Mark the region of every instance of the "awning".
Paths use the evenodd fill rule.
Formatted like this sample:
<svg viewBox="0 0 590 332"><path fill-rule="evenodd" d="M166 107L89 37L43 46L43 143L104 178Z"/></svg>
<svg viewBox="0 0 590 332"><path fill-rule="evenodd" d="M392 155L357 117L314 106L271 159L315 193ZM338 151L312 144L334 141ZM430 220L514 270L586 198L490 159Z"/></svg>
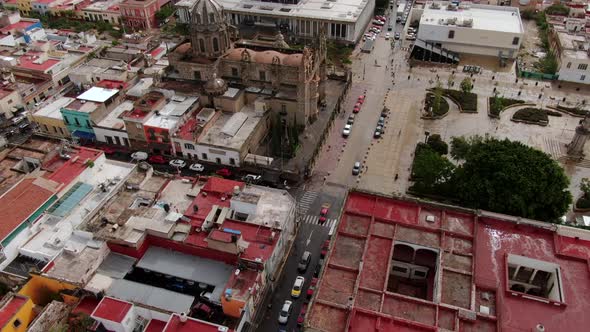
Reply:
<svg viewBox="0 0 590 332"><path fill-rule="evenodd" d="M96 138L95 134L78 130L75 130L72 134L72 135L82 139L89 140L93 140Z"/></svg>

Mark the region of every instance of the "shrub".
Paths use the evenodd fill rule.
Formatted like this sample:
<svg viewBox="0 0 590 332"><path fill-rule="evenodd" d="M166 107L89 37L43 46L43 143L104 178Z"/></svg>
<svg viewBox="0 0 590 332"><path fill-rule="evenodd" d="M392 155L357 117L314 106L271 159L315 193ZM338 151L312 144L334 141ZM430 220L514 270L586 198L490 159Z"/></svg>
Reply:
<svg viewBox="0 0 590 332"><path fill-rule="evenodd" d="M426 100L425 105L426 103L426 111L430 111L432 105L432 111L434 116L441 116L445 114L449 111L449 105L447 101L443 98L440 98L439 104L438 108L434 107L435 95L432 93L427 93Z"/></svg>
<svg viewBox="0 0 590 332"><path fill-rule="evenodd" d="M505 98L501 96L495 96L490 98L490 106L490 112L492 115L499 116L500 113L503 109L512 105L525 103L523 102L525 101L516 99Z"/></svg>
<svg viewBox="0 0 590 332"><path fill-rule="evenodd" d="M576 208L581 209L589 209L590 207L590 199L583 197L582 197L578 199L576 203Z"/></svg>
<svg viewBox="0 0 590 332"><path fill-rule="evenodd" d="M542 109L528 107L519 110L513 115L513 119L522 120L537 123L547 123L548 119L547 112Z"/></svg>
<svg viewBox="0 0 590 332"><path fill-rule="evenodd" d="M574 114L582 116L585 116L588 112L588 111L581 109L577 107L569 107L558 105L554 107L557 108L555 109L561 110Z"/></svg>
<svg viewBox="0 0 590 332"><path fill-rule="evenodd" d="M446 155L448 152L448 146L446 142L444 142L439 134L429 135L427 142L427 145L433 150L441 155Z"/></svg>
<svg viewBox="0 0 590 332"><path fill-rule="evenodd" d="M561 117L562 115L562 113L555 111L550 110L546 110L546 114L549 116Z"/></svg>
<svg viewBox="0 0 590 332"><path fill-rule="evenodd" d="M468 112L477 112L477 94L469 92L466 93L458 90L444 89L443 94L448 97L449 97L458 103L463 111Z"/></svg>

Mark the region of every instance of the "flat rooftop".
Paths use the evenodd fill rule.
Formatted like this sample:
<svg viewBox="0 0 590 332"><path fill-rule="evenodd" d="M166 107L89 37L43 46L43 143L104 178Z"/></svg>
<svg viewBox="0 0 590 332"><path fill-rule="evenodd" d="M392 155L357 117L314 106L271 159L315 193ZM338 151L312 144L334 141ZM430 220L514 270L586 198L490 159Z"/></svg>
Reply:
<svg viewBox="0 0 590 332"><path fill-rule="evenodd" d="M64 120L61 113L61 109L69 104L74 101L74 98L66 97L61 97L47 105L43 107L33 114L35 116L46 117L60 120Z"/></svg>
<svg viewBox="0 0 590 332"><path fill-rule="evenodd" d="M134 106L132 101L125 101L119 105L109 113L106 116L106 117L97 124L98 127L111 128L109 129L124 130L126 125L122 119L122 115L124 112L132 110Z"/></svg>
<svg viewBox="0 0 590 332"><path fill-rule="evenodd" d="M590 236L588 231L485 212L477 215L471 210L382 197L358 192L349 192L316 292L312 307L308 310L306 327L323 331L371 332L420 331L531 331L540 323L547 331L575 331L581 326L590 326L590 316L579 314L590 310L590 298L578 295L590 293ZM545 294L538 293L541 288Z"/></svg>
<svg viewBox="0 0 590 332"><path fill-rule="evenodd" d="M360 14L369 2L364 0L343 0L333 1L315 0L301 1L297 4L286 4L266 2L238 0L218 0L217 2L227 11L231 12L250 13L283 17L297 17L313 19L324 21L347 22L356 22ZM184 6L192 8L197 0L186 0L178 3L176 6Z"/></svg>
<svg viewBox="0 0 590 332"><path fill-rule="evenodd" d="M519 10L515 7L498 6L469 4L469 6L464 8L459 8L456 10L448 10L446 6L442 5L440 9L434 9L430 8L430 3L427 3L420 20L420 24L431 25L445 25L446 20L456 18L458 23L467 20L472 20L474 26L470 27L461 27L467 29L497 31L512 33L524 33Z"/></svg>
<svg viewBox="0 0 590 332"><path fill-rule="evenodd" d="M256 114L251 108L251 106L245 106L240 112L234 113L224 112L220 115L212 126L201 137L198 143L232 149L236 150L240 150L242 146L254 131L256 127L262 119L262 117Z"/></svg>
<svg viewBox="0 0 590 332"><path fill-rule="evenodd" d="M168 131L175 129L179 121L179 117L164 115L159 113L153 112L151 117L146 121L144 122L144 126L146 126L163 129L170 130Z"/></svg>
<svg viewBox="0 0 590 332"><path fill-rule="evenodd" d="M165 289L123 279L115 279L105 293L112 297L149 307L156 308L163 311L176 313L189 312L194 301L195 297L171 291Z"/></svg>
<svg viewBox="0 0 590 332"><path fill-rule="evenodd" d="M93 87L88 90L77 97L77 99L91 101L95 102L102 103L106 101L117 94L120 91L117 89L109 89L98 87Z"/></svg>
<svg viewBox="0 0 590 332"><path fill-rule="evenodd" d="M590 58L588 51L590 47L590 41L583 35L577 35L566 33L568 32L559 31L557 34L561 45L563 49L563 54L568 57L571 58L583 60Z"/></svg>
<svg viewBox="0 0 590 332"><path fill-rule="evenodd" d="M223 331L232 332L235 330L224 328L226 329L219 328L222 326L189 317L188 316L186 322L182 322L180 316L177 314L173 314L170 318L168 322L165 327L164 332L196 332L194 331L203 332L216 332Z"/></svg>

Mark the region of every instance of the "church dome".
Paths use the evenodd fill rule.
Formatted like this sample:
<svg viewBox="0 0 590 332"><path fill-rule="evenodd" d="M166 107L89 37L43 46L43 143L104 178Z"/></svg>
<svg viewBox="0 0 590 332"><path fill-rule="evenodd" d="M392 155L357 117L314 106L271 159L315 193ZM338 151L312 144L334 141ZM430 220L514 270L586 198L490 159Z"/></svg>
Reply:
<svg viewBox="0 0 590 332"><path fill-rule="evenodd" d="M214 0L198 0L192 9L191 18L193 24L202 25L211 25L223 23L225 22L223 15L223 9L221 5Z"/></svg>
<svg viewBox="0 0 590 332"><path fill-rule="evenodd" d="M205 91L208 95L215 96L220 96L224 94L227 90L228 88L227 84L222 78L218 78L216 73L214 73L212 77L206 82L204 87Z"/></svg>

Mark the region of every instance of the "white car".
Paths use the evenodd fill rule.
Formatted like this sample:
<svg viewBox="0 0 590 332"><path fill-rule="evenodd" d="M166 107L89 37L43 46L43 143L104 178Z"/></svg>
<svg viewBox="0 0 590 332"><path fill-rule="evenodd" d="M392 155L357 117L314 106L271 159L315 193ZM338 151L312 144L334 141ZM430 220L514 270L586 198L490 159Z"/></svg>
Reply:
<svg viewBox="0 0 590 332"><path fill-rule="evenodd" d="M138 161L144 161L148 159L148 154L144 152L140 151L138 151L131 154L131 158Z"/></svg>
<svg viewBox="0 0 590 332"><path fill-rule="evenodd" d="M387 40L391 39L390 38L390 33L386 33L385 38Z"/></svg>
<svg viewBox="0 0 590 332"><path fill-rule="evenodd" d="M203 172L205 168L204 167L202 164L196 163L195 164L191 164L189 167L190 170L198 172Z"/></svg>
<svg viewBox="0 0 590 332"><path fill-rule="evenodd" d="M286 324L292 311L293 306L292 305L292 301L286 299L283 305L279 314L278 322L281 324Z"/></svg>
<svg viewBox="0 0 590 332"><path fill-rule="evenodd" d="M184 160L178 159L174 159L169 162L169 164L171 167L182 168L186 167L186 162Z"/></svg>
<svg viewBox="0 0 590 332"><path fill-rule="evenodd" d="M350 124L346 124L342 132L342 134L344 137L348 137L350 134L352 126Z"/></svg>
<svg viewBox="0 0 590 332"><path fill-rule="evenodd" d="M257 181L261 179L261 175L247 174L249 175L245 175L242 179L242 181L252 183Z"/></svg>

